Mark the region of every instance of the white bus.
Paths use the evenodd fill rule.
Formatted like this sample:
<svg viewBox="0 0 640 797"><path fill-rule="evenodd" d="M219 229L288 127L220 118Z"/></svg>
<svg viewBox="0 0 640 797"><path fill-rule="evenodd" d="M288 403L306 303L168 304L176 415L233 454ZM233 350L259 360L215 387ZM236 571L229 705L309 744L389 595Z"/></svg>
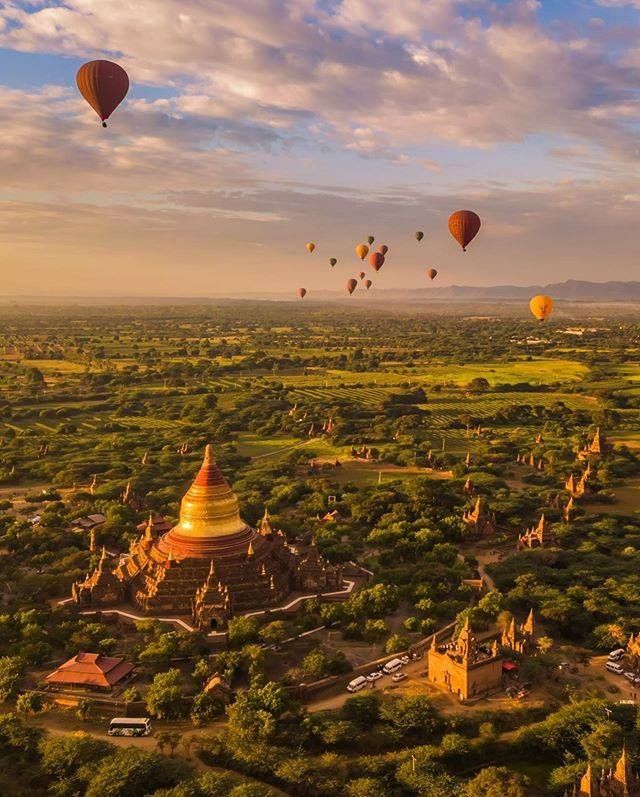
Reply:
<svg viewBox="0 0 640 797"><path fill-rule="evenodd" d="M111 720L108 731L108 736L148 736L151 732L151 722L148 717L136 718L126 718L119 717Z"/></svg>

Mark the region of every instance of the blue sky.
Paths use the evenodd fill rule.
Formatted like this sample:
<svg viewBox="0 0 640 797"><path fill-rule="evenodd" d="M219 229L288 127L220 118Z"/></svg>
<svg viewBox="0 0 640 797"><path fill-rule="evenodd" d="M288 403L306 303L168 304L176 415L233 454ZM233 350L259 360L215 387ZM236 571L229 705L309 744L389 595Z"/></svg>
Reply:
<svg viewBox="0 0 640 797"><path fill-rule="evenodd" d="M161 0L70 0L64 3L5 2L0 10L0 110L2 114L0 248L5 293L208 295L249 291L267 275L269 289L295 294L296 288L337 290L359 265L353 247L370 232L391 247L384 269L375 276L376 288L423 286L425 267L438 267L440 284L542 283L567 278L603 278L635 278L635 230L640 193L637 189L640 62L640 1L599 0L402 0L392 6L385 0ZM75 88L75 72L92 57L116 60L130 73L131 91L104 131ZM449 213L461 207L476 209L485 221L480 235L463 258L445 228ZM412 234L417 227L428 232L418 249ZM308 258L303 244L316 239L317 251ZM325 267L329 255L340 259L333 272Z"/></svg>

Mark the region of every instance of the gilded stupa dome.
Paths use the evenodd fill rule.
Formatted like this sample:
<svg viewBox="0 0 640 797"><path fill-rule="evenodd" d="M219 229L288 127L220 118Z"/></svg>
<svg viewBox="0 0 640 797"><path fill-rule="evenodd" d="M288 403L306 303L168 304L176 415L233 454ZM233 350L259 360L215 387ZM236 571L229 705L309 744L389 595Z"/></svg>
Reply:
<svg viewBox="0 0 640 797"><path fill-rule="evenodd" d="M202 465L193 483L181 501L180 520L173 529L182 536L195 537L217 537L235 534L244 530L247 526L240 517L237 498L213 459L212 446L207 444Z"/></svg>

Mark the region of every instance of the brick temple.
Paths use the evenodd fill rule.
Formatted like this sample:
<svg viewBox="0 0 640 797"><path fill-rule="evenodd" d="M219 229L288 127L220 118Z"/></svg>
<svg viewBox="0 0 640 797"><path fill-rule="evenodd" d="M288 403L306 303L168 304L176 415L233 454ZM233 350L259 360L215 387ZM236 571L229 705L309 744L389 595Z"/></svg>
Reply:
<svg viewBox="0 0 640 797"><path fill-rule="evenodd" d="M327 563L320 555L315 544L300 546L289 545L282 532L273 530L266 515L258 529L251 528L240 516L237 498L213 459L212 448L208 444L200 471L182 500L179 522L164 534L156 535L151 519L139 538L131 544L129 552L116 562L111 560L104 550L97 569L72 587L72 597L77 604L105 605L130 602L147 615L163 613L190 615L199 629L223 628L231 616L250 609L265 609L278 606L293 592L309 592L317 594L342 588L342 570Z"/></svg>

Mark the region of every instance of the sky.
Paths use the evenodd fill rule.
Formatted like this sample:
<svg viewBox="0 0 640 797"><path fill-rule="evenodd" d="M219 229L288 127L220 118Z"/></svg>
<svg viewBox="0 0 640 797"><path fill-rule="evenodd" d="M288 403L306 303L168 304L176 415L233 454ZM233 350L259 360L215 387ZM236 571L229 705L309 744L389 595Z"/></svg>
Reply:
<svg viewBox="0 0 640 797"><path fill-rule="evenodd" d="M209 296L250 293L343 291L344 281L362 269L354 247L368 235L389 246L386 263L374 278L374 289L425 287L425 268L438 268L437 285L542 284L570 279L639 279L637 247L640 139L640 0L296 0L9 0L0 3L0 295L103 296ZM74 74L83 62L97 58L113 59L128 71L132 88L105 128L77 91ZM484 220L480 234L464 255L446 230L449 213L462 208L474 209ZM418 228L426 233L421 245L413 237ZM304 250L308 240L317 243L313 255Z"/></svg>

